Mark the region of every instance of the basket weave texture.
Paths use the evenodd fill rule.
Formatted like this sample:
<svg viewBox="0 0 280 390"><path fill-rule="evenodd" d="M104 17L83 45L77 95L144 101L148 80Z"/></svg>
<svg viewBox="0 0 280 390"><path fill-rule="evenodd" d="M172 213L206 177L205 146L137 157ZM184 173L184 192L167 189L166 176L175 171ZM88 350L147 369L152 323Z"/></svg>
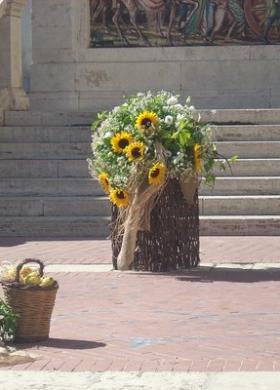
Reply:
<svg viewBox="0 0 280 390"><path fill-rule="evenodd" d="M17 325L16 336L15 338L17 342L29 342L42 341L49 338L50 324L52 314L55 302L58 286L57 282L52 286L43 288L36 286L30 286L19 284L19 274L22 267L26 264L31 262L39 264L40 268L40 276L43 276L44 272L44 265L40 260L32 259L26 259L17 266L17 274L15 282L2 282L2 285L6 302L18 316Z"/></svg>
<svg viewBox="0 0 280 390"><path fill-rule="evenodd" d="M192 203L186 202L177 179L170 179L166 185L164 190L160 195L151 213L151 228L150 232L138 232L137 239L137 243L134 256L134 261L131 266L132 270L157 272L176 271L183 269L197 267L199 263L199 214L198 193L197 189ZM117 270L117 259L122 243L122 237L115 234L115 224L118 214L117 208L113 206L112 213L112 234L113 266Z"/></svg>

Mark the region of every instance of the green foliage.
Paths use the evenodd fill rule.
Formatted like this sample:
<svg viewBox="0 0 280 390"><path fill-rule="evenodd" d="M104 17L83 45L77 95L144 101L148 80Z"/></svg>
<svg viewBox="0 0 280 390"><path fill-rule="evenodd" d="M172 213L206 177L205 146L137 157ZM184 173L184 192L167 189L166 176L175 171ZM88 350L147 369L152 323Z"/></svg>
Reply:
<svg viewBox="0 0 280 390"><path fill-rule="evenodd" d="M0 300L0 341L4 342L4 343L13 341L15 334L17 322L17 317L13 312L11 308L1 299Z"/></svg>

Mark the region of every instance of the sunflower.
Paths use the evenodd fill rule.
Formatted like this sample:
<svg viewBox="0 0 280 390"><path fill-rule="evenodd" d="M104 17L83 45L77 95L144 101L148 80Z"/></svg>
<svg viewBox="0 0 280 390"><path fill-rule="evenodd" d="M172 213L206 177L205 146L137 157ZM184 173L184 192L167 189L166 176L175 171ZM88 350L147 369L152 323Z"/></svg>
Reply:
<svg viewBox="0 0 280 390"><path fill-rule="evenodd" d="M125 149L126 155L129 161L138 161L144 158L144 145L143 143L138 141L139 142L134 142L129 145L126 149L126 151Z"/></svg>
<svg viewBox="0 0 280 390"><path fill-rule="evenodd" d="M194 149L194 164L196 173L202 172L201 171L202 167L201 158L201 145L199 144L195 144Z"/></svg>
<svg viewBox="0 0 280 390"><path fill-rule="evenodd" d="M116 134L111 140L111 144L114 151L114 152L119 153L124 153L126 148L130 145L131 142L133 142L133 138L131 134L125 131L121 131L121 132Z"/></svg>
<svg viewBox="0 0 280 390"><path fill-rule="evenodd" d="M150 132L154 129L158 122L158 115L153 112L151 112L145 111L138 116L136 122L136 126L138 129L139 130L145 132L143 133Z"/></svg>
<svg viewBox="0 0 280 390"><path fill-rule="evenodd" d="M101 172L98 176L98 178L100 185L101 186L105 193L109 193L110 191L109 177L107 173L105 172Z"/></svg>
<svg viewBox="0 0 280 390"><path fill-rule="evenodd" d="M159 185L163 183L165 181L167 169L165 164L161 162L156 162L150 169L148 175L149 184L154 185Z"/></svg>
<svg viewBox="0 0 280 390"><path fill-rule="evenodd" d="M110 199L112 202L114 204L119 207L126 207L129 203L129 195L127 191L122 189L116 188L115 188L110 191Z"/></svg>

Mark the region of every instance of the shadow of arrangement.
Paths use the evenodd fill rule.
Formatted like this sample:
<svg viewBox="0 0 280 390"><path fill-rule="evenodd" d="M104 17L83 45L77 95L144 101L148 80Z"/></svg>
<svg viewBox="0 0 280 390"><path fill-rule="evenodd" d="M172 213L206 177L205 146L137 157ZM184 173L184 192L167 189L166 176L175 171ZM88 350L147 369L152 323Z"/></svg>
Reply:
<svg viewBox="0 0 280 390"><path fill-rule="evenodd" d="M188 274L181 275L176 277L177 280L187 282L213 283L214 282L253 283L262 282L275 282L280 281L280 270L271 269L261 270L247 270L225 269L221 268L208 271L199 270L193 271Z"/></svg>
<svg viewBox="0 0 280 390"><path fill-rule="evenodd" d="M171 272L159 273L141 273L141 277L159 275L165 277L174 278L179 281L188 282L210 283L219 282L247 283L268 282L276 282L280 281L280 269L270 268L260 270L227 268L222 268L204 269L199 267L193 269ZM139 273L134 272L129 274L139 276Z"/></svg>
<svg viewBox="0 0 280 390"><path fill-rule="evenodd" d="M57 338L50 338L47 340L39 342L21 343L15 343L15 345L21 349L26 349L43 346L43 347L47 347L60 349L79 350L85 350L98 348L102 348L106 346L106 344L101 342L97 342L86 340L65 339Z"/></svg>

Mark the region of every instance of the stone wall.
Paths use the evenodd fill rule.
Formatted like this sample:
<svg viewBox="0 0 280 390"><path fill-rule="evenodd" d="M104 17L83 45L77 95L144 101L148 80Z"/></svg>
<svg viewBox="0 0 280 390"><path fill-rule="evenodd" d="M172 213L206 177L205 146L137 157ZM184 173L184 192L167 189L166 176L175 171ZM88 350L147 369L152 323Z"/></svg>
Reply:
<svg viewBox="0 0 280 390"><path fill-rule="evenodd" d="M280 62L280 47L267 45L250 46L168 47L122 48L90 48L89 0L33 0L33 63L31 77L31 104L33 109L62 111L92 111L109 108L121 101L123 96L137 91L167 89L179 93L183 96L191 95L196 106L202 108L278 107L280 100L280 79L278 75Z"/></svg>

